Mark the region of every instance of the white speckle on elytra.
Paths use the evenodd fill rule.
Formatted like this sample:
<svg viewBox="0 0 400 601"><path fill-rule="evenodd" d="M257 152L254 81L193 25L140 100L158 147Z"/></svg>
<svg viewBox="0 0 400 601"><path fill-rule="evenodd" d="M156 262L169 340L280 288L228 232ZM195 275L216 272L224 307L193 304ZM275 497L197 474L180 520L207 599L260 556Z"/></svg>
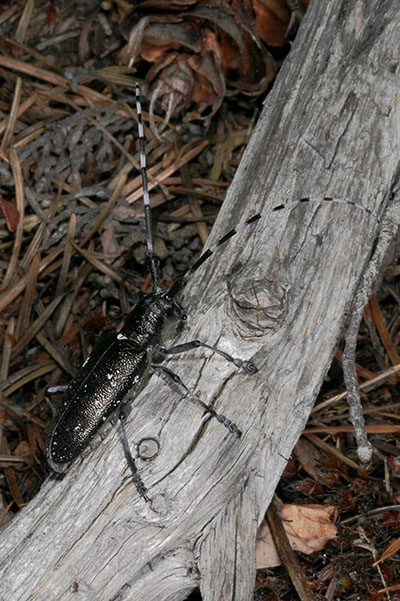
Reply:
<svg viewBox="0 0 400 601"><path fill-rule="evenodd" d="M117 335L117 339L120 340L124 340L128 339L127 336L124 335L120 333Z"/></svg>

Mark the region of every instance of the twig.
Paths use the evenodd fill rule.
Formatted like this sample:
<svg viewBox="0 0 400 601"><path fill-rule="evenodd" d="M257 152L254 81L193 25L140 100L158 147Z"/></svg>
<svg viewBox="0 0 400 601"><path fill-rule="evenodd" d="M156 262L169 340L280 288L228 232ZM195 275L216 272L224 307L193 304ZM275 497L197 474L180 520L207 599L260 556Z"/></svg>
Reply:
<svg viewBox="0 0 400 601"><path fill-rule="evenodd" d="M376 249L365 272L353 305L350 321L346 334L346 342L343 357L343 370L347 393L351 421L355 429L355 434L357 442L357 452L360 459L363 463L368 463L372 455L372 447L367 437L357 381L355 371L355 356L358 334L364 308L368 301L389 247L396 235L400 225L400 198L399 191L397 190L382 223Z"/></svg>
<svg viewBox="0 0 400 601"><path fill-rule="evenodd" d="M289 540L273 501L268 508L266 517L270 528L273 539L280 557L287 569L292 582L298 594L301 601L315 601L315 597L308 584L305 577L304 572L295 554L290 545Z"/></svg>

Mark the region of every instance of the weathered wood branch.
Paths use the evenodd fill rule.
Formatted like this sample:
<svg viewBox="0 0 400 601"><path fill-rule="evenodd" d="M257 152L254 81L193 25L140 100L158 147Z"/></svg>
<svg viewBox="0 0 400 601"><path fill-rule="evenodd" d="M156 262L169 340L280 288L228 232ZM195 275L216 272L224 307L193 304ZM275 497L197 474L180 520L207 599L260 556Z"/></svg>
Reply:
<svg viewBox="0 0 400 601"><path fill-rule="evenodd" d="M189 308L188 327L180 341L199 338L244 358L252 358L260 370L254 377L239 373L220 358L197 350L169 363L191 389L201 391L202 398L235 421L244 433L239 441L222 426L206 417L168 383L155 376L133 406L127 433L137 443L146 439L157 440L160 451L152 461L138 463L153 503L143 503L129 479L116 428L92 454L75 464L62 482L48 481L27 509L0 533L0 597L17 601L115 600L178 601L199 585L204 600L251 600L255 574L255 536L289 455L302 431L331 359L373 248L379 222L359 210L341 205L306 206L278 213L238 237L199 271L186 290L185 306ZM215 228L213 239L257 211L297 197L326 194L354 200L381 214L398 183L400 134L399 77L400 9L394 0L312 2L292 51L274 85Z"/></svg>

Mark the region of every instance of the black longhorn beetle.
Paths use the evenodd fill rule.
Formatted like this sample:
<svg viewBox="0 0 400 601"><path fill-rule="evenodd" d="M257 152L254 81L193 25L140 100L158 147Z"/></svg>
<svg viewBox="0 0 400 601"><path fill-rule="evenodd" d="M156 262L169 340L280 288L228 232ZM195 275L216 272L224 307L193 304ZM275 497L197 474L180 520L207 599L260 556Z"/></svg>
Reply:
<svg viewBox="0 0 400 601"><path fill-rule="evenodd" d="M307 202L331 202L347 204L358 208L369 214L374 214L370 210L354 202L332 197L305 198L279 205L255 215L229 232L202 254L198 260L166 292L160 285L160 274L153 248L151 215L146 168L145 145L139 87L137 83L136 93L140 154L140 163L142 175L148 262L153 283L153 291L143 298L127 316L121 331L106 331L98 340L91 354L81 367L77 375L68 386L56 386L48 389L48 395L63 393L61 408L56 412L47 447L47 458L49 466L56 472L63 473L88 445L90 441L106 420L118 409L124 450L137 491L148 502L147 490L139 474L129 446L125 425L127 417L127 405L124 401L125 396L130 392L130 398L135 398L146 384L149 376L153 372L159 370L180 386L191 399L238 437L242 434L234 423L205 403L184 384L177 374L162 365L152 363L153 354L164 356L182 353L200 347L206 348L218 354L228 361L250 373L258 372L256 366L250 361L235 358L215 347L196 340L168 348L162 347L163 333L166 325L172 320L184 321L186 316L174 297L182 290L193 273L222 245L240 231L271 213Z"/></svg>

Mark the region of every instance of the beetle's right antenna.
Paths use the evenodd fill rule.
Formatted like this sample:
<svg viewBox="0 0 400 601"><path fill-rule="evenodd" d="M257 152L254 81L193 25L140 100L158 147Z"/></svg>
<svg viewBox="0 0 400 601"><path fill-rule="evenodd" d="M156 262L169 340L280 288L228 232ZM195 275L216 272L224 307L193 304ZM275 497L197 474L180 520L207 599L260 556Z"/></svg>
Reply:
<svg viewBox="0 0 400 601"><path fill-rule="evenodd" d="M190 278L204 262L212 256L219 247L223 245L234 236L254 223L266 216L280 210L292 208L304 203L319 203L328 202L348 205L361 210L369 215L377 218L373 211L353 201L339 198L325 196L323 197L306 197L284 203L254 215L228 232L219 240L205 251L197 260L171 287L168 291L168 295L171 299L178 294L184 287Z"/></svg>
<svg viewBox="0 0 400 601"><path fill-rule="evenodd" d="M148 185L146 165L145 141L142 117L142 111L140 95L140 88L138 83L136 83L136 102L138 122L140 157L140 164L143 187L143 193L145 217L146 239L149 267L153 282L154 291L159 293L162 289L160 286L160 273L154 251L152 235L152 221Z"/></svg>

